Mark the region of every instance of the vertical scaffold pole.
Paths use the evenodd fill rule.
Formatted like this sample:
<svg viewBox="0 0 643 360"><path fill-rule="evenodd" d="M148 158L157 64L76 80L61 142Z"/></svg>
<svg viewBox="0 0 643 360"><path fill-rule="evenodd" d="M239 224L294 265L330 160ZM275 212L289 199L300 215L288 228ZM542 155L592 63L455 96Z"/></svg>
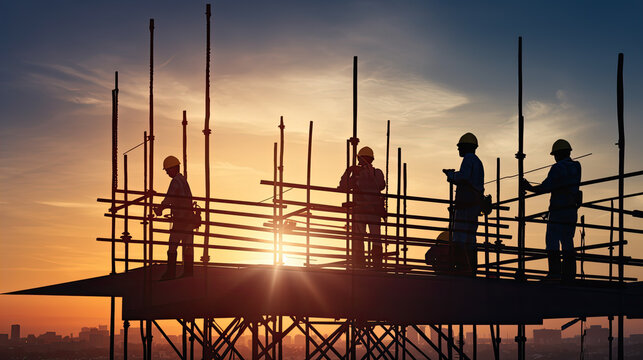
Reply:
<svg viewBox="0 0 643 360"><path fill-rule="evenodd" d="M278 265L278 232L280 228L280 221L277 216L277 209L280 204L277 199L277 185L278 177L277 179L278 169L278 146L277 142L274 142L273 147L273 244L274 251L273 256L273 265Z"/></svg>
<svg viewBox="0 0 643 360"><path fill-rule="evenodd" d="M283 116L280 116L280 122L279 126L280 132L279 157L279 165L278 169L279 179L279 184L278 189L280 202L283 202L283 185L284 163L284 153L285 141L284 137L285 125L284 126ZM283 207L280 206L278 211L279 215L280 223L280 228L278 241L279 243L279 264L282 265L284 264L283 255L283 233L284 229L283 212Z"/></svg>
<svg viewBox="0 0 643 360"><path fill-rule="evenodd" d="M112 183L111 190L112 204L111 213L112 217L111 226L111 274L116 274L115 249L116 224L115 211L115 199L117 187L117 162L118 140L117 136L118 132L118 72L115 72L115 87L112 91ZM115 299L112 295L110 299L110 360L114 360L114 334L115 312Z"/></svg>
<svg viewBox="0 0 643 360"><path fill-rule="evenodd" d="M525 241L525 194L522 188L522 182L524 179L524 161L525 157L524 150L524 119L522 109L523 88L522 77L522 37L519 37L518 62L518 118L519 124L518 128L519 132L518 137L518 153L515 155L518 160L519 179L518 190L519 194L518 215L518 271L516 275L519 280L525 280L525 261L524 257ZM525 360L525 324L519 324L517 332L516 341L518 345L518 360Z"/></svg>
<svg viewBox="0 0 643 360"><path fill-rule="evenodd" d="M614 200L610 200L610 236L609 259L609 282L613 281L613 252L614 248L613 244L614 232ZM608 360L613 360L613 316L609 314L608 319L609 324L608 345Z"/></svg>
<svg viewBox="0 0 643 360"><path fill-rule="evenodd" d="M401 204L400 200L401 190L401 177L402 173L401 165L402 167L401 156L401 149L402 148L398 147L397 156L397 187L396 210L396 238L395 242L396 246L395 265L396 266L395 273L399 273L398 272L400 261L400 216Z"/></svg>
<svg viewBox="0 0 643 360"><path fill-rule="evenodd" d="M385 195L385 210L387 214L388 214L389 177L389 165L390 143L390 120L387 120L386 141L386 160ZM386 255L388 252L388 215L387 215L386 219L386 223L384 229L384 243L383 256L384 264L388 264L387 263L388 256Z"/></svg>
<svg viewBox="0 0 643 360"><path fill-rule="evenodd" d="M500 238L500 207L499 204L496 208L496 238L495 242L496 248L496 268L497 278L500 278L500 246L502 245L502 241ZM500 325L498 324L495 328L495 340L493 336L492 338L495 342L494 347L494 352L495 360L499 360L499 348L501 340L500 337ZM496 163L496 198L499 203L500 200L501 193L500 190L500 159L498 156ZM490 331L494 331L493 327L492 325Z"/></svg>
<svg viewBox="0 0 643 360"><path fill-rule="evenodd" d="M153 220L152 213L154 193L153 179L154 167L154 139L153 94L153 54L154 32L154 19L150 19L149 25L150 35L150 56L149 60L150 64L149 73L150 76L149 81L149 153L148 166L149 164L148 177L149 182L148 191L149 191L150 217L148 223L149 251L150 277L151 273L153 260ZM146 320L146 344L147 348L146 353L148 359L152 359L152 324L151 320ZM151 282L148 282L148 286L151 286Z"/></svg>
<svg viewBox="0 0 643 360"><path fill-rule="evenodd" d="M307 151L307 178L306 201L307 206L306 217L306 266L310 266L310 210L311 212L310 205L311 197L310 199L311 173L311 167L312 145L313 121L310 121L309 126L308 148Z"/></svg>
<svg viewBox="0 0 643 360"><path fill-rule="evenodd" d="M619 283L624 283L624 265L623 261L624 251L624 247L623 243L624 239L624 217L623 213L624 207L624 170L625 148L624 123L624 98L623 75L623 53L618 53L617 84L617 110L619 138L618 142L619 154L619 174L618 185L619 207L619 248L618 269ZM618 360L624 360L624 319L623 315L618 315Z"/></svg>
<svg viewBox="0 0 643 360"><path fill-rule="evenodd" d="M183 175L187 180L187 174L188 176L187 169L187 126L188 124L186 110L183 110L182 129L182 139L183 171Z"/></svg>
<svg viewBox="0 0 643 360"><path fill-rule="evenodd" d="M407 266L407 253L408 249L407 244L407 189L407 163L403 163L403 197L404 195L403 204L403 227L404 225L403 233L403 250L402 248L403 254L403 265ZM406 273L406 266L404 271Z"/></svg>
<svg viewBox="0 0 643 360"><path fill-rule="evenodd" d="M143 289L147 289L147 285L149 274L148 253L147 234L147 227L148 201L147 196L143 201L143 227L142 231L143 241L143 251L144 283ZM143 159L143 186L144 194L147 194L148 180L148 169L147 165L148 159L148 138L147 131L144 132L143 147L144 154ZM151 213L151 208L148 212Z"/></svg>
<svg viewBox="0 0 643 360"><path fill-rule="evenodd" d="M210 53L210 28L211 8L210 4L206 4L206 62L205 85L205 119L203 132L205 139L205 198L205 220L203 257L201 257L204 267L206 283L206 293L207 291L207 265L210 259L209 254L209 231L210 209L210 136L211 132L210 125Z"/></svg>
<svg viewBox="0 0 643 360"><path fill-rule="evenodd" d="M129 272L129 245L130 235L128 230L129 220L128 188L128 158L127 154L123 154L123 198L125 206L124 209L124 227L123 232L121 237L124 243L125 249L125 263L124 261L125 268L125 272Z"/></svg>
<svg viewBox="0 0 643 360"><path fill-rule="evenodd" d="M354 267L354 263L351 257L351 239L352 231L351 224L352 207L350 204L350 188L348 185L346 188L346 225L345 223L346 231L346 268L348 271L349 267ZM350 139L346 139L346 172L350 167ZM347 332L348 335L348 329Z"/></svg>

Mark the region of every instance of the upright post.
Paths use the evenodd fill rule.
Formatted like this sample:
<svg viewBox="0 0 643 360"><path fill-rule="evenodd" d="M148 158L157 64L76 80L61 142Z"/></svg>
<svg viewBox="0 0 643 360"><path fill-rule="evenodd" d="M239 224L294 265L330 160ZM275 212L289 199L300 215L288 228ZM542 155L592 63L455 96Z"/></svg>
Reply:
<svg viewBox="0 0 643 360"><path fill-rule="evenodd" d="M397 187L396 210L396 251L395 264L396 266L395 273L397 273L399 268L400 258L400 239L399 241L400 233L400 210L401 203L400 205L401 185L401 148L398 147L397 155Z"/></svg>
<svg viewBox="0 0 643 360"><path fill-rule="evenodd" d="M610 200L610 235L609 258L609 282L613 281L613 252L614 248L613 244L614 226L614 200ZM608 315L609 328L608 343L608 347L609 360L613 360L613 315Z"/></svg>
<svg viewBox="0 0 643 360"><path fill-rule="evenodd" d="M148 172L149 182L148 188L149 194L149 205L150 217L148 223L149 251L149 259L150 269L149 273L151 277L151 266L153 262L153 218L152 213L154 193L153 179L154 169L154 138L153 103L153 53L154 31L154 19L150 19L149 25L150 35L150 60L149 87L149 157L148 162L149 168ZM146 354L150 360L152 357L152 324L151 320L146 320ZM152 282L147 282L150 287Z"/></svg>
<svg viewBox="0 0 643 360"><path fill-rule="evenodd" d="M585 217L583 214L581 217L581 250L580 269L580 273L581 271L580 277L583 281L585 279L584 266L585 243Z"/></svg>
<svg viewBox="0 0 643 360"><path fill-rule="evenodd" d="M460 351L464 352L464 328L463 324L460 324L459 327L458 332L459 330L459 345Z"/></svg>
<svg viewBox="0 0 643 360"><path fill-rule="evenodd" d="M352 165L355 166L356 164L357 146L359 142L357 135L357 111L358 107L357 88L358 64L358 60L357 56L354 56L353 67L353 132L351 140L351 143L353 151Z"/></svg>
<svg viewBox="0 0 643 360"><path fill-rule="evenodd" d="M518 142L519 148L516 157L518 159L519 181L518 190L519 194L518 215L518 270L516 276L519 280L525 280L525 263L524 259L525 237L525 194L521 184L524 179L524 162L525 156L524 151L524 119L522 109L522 37L519 37L518 68L518 101L519 127ZM525 360L525 324L519 324L516 339L518 346L518 360Z"/></svg>
<svg viewBox="0 0 643 360"><path fill-rule="evenodd" d="M346 265L348 271L349 265L354 268L354 263L350 256L352 228L351 229L352 221L351 223L352 207L350 204L350 186L347 186L346 191L346 202L347 206L346 211ZM350 139L347 139L346 144L346 172L350 167ZM347 331L347 340L348 338L348 329ZM348 340L347 345L348 347Z"/></svg>
<svg viewBox="0 0 643 360"><path fill-rule="evenodd" d="M617 111L619 138L618 142L619 152L619 174L618 185L619 207L619 252L618 269L619 283L624 283L624 262L623 264L624 248L623 242L624 240L624 217L623 213L624 207L624 180L623 176L624 172L625 145L624 126L624 100L623 77L623 53L619 53L618 58L617 81ZM623 315L618 315L618 360L624 360L624 319Z"/></svg>
<svg viewBox="0 0 643 360"><path fill-rule="evenodd" d="M115 87L112 91L112 187L111 192L112 204L111 213L112 217L111 226L111 274L116 274L115 253L115 238L116 232L115 203L115 199L117 187L117 148L118 142L117 138L118 122L118 72L115 72ZM110 299L110 360L114 360L114 334L115 312L115 299L112 295Z"/></svg>
<svg viewBox="0 0 643 360"><path fill-rule="evenodd" d="M280 116L280 122L279 126L280 132L280 142L279 165L278 171L279 175L279 184L278 188L280 201L283 201L283 185L284 163L284 153L285 141L284 136L285 127L283 119L283 116ZM280 206L278 211L279 211L280 224L279 239L278 238L279 246L279 264L282 265L284 264L283 257L283 231L284 225L283 218L283 207Z"/></svg>
<svg viewBox="0 0 643 360"><path fill-rule="evenodd" d="M127 360L128 356L128 332L130 324L128 320L124 320L123 325L123 360Z"/></svg>
<svg viewBox="0 0 643 360"><path fill-rule="evenodd" d="M148 227L147 229L148 218L147 220L148 208L149 199L146 197L143 202L144 202L143 211L143 227L142 231L143 241L143 250L144 282L144 289L147 289L149 273L148 254L147 233ZM144 131L143 148L144 152L143 161L143 186L144 194L147 194L148 180L148 169L147 165L148 159L148 138L147 131ZM151 207L148 212L151 213Z"/></svg>
<svg viewBox="0 0 643 360"><path fill-rule="evenodd" d="M407 250L408 252L407 243L407 186L407 163L403 163L403 193L404 197L403 202L403 227L404 225L403 234L403 264L407 266Z"/></svg>
<svg viewBox="0 0 643 360"><path fill-rule="evenodd" d="M477 360L477 325L474 324L472 327L473 327L472 332L473 339L472 348L472 354L473 352L472 360Z"/></svg>
<svg viewBox="0 0 643 360"><path fill-rule="evenodd" d="M128 158L127 154L124 154L123 159L123 175L124 173L123 181L124 187L123 198L125 206L124 209L124 230L121 237L124 243L125 249L125 264L125 272L129 272L129 245L130 235L128 230L129 216L128 191Z"/></svg>
<svg viewBox="0 0 643 360"><path fill-rule="evenodd" d="M310 266L310 202L311 170L312 141L313 123L314 122L310 121L309 126L309 131L307 159L307 179L306 200L307 204L306 221L306 266Z"/></svg>
<svg viewBox="0 0 643 360"><path fill-rule="evenodd" d="M390 120L387 120L387 124L386 137L387 137L386 144L386 174L385 181L386 185L385 190L385 211L388 215L388 211L389 179L389 164L390 142ZM388 216L387 216L385 225L384 230L384 243L383 256L384 264L388 263L387 262L387 258L386 254L388 253Z"/></svg>
<svg viewBox="0 0 643 360"><path fill-rule="evenodd" d="M496 246L496 267L497 277L500 278L500 266L499 264L500 246L502 242L500 238L500 208L499 204L496 208L496 239L494 243ZM498 203L500 200L500 159L498 156L496 163L496 197Z"/></svg>
<svg viewBox="0 0 643 360"><path fill-rule="evenodd" d="M203 132L205 139L205 198L205 218L204 243L203 256L200 258L203 263L205 271L205 278L207 283L207 264L210 260L209 253L209 231L210 209L210 136L211 132L210 125L210 28L211 8L210 4L206 4L206 63L205 86L205 119Z"/></svg>
<svg viewBox="0 0 643 360"><path fill-rule="evenodd" d="M278 163L277 157L278 151L278 145L276 141L273 145L273 238L274 246L273 261L273 265L278 265L278 232L281 227L281 220L277 216L277 209L280 204L277 199Z"/></svg>
<svg viewBox="0 0 643 360"><path fill-rule="evenodd" d="M524 119L522 111L522 37L519 37L518 62L518 119L519 123L518 130L518 153L515 155L518 160L519 180L518 193L519 191L518 222L518 258L519 256L517 277L522 280L524 280L525 264L524 265L525 218L525 203L524 192L521 184L524 178L524 163L525 155L523 151L524 141Z"/></svg>
<svg viewBox="0 0 643 360"><path fill-rule="evenodd" d="M182 129L183 130L182 135L183 162L183 175L187 180L187 124L188 126L186 111L187 110L183 110Z"/></svg>

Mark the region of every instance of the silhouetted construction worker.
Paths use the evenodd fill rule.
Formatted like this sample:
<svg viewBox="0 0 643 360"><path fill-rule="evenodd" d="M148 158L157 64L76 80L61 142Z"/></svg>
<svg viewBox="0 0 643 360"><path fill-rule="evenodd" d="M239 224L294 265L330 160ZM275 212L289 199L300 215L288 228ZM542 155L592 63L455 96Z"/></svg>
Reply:
<svg viewBox="0 0 643 360"><path fill-rule="evenodd" d="M370 147L362 147L358 153L358 165L349 167L342 176L338 188L345 191L350 189L354 191L353 218L353 238L352 242L353 256L353 267L363 268L365 264L364 253L364 239L367 233L366 229L368 225L372 246L371 258L373 263L373 267L379 269L382 265L382 245L380 237L380 217L385 216L384 199L379 193L386 187L384 175L381 170L373 167L374 154Z"/></svg>
<svg viewBox="0 0 643 360"><path fill-rule="evenodd" d="M179 172L180 161L175 156L167 156L163 163L163 167L167 174L172 178L166 196L159 206L155 207L154 211L157 216L161 215L164 209L169 208L171 209L172 226L169 237L168 262L167 269L161 280L173 279L176 274L177 247L181 244L182 248L184 268L182 277L192 276L193 272L193 231L194 225L192 221L193 216L192 207L192 194L188 183L184 176Z"/></svg>
<svg viewBox="0 0 643 360"><path fill-rule="evenodd" d="M476 233L478 224L477 219L480 213L484 189L484 169L482 163L475 153L478 146L477 138L471 133L465 133L459 140L457 144L459 156L463 158L459 171L448 169L443 170L447 177L447 181L456 185L454 222L453 227L453 245L452 249L455 272L463 274L468 273L474 276L477 266Z"/></svg>
<svg viewBox="0 0 643 360"><path fill-rule="evenodd" d="M556 162L551 168L546 179L539 185L533 186L524 178L522 184L524 189L530 191L538 193L551 193L546 234L546 248L548 256L549 273L546 278L553 279L561 279L560 247L562 247L563 258L562 267L562 280L573 280L576 272L575 252L573 242L573 238L576 226L578 208L582 202L582 197L579 187L581 179L581 167L580 163L571 159L570 155L572 148L568 141L560 139L555 141L550 154L554 156Z"/></svg>

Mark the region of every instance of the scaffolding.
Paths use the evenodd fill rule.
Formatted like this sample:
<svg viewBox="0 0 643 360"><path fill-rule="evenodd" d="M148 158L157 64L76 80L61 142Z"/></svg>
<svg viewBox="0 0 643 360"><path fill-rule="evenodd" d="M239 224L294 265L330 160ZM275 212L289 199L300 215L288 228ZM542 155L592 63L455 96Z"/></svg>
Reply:
<svg viewBox="0 0 643 360"><path fill-rule="evenodd" d="M132 321L140 321L143 358L153 359L152 331L158 331L181 359L193 359L199 347L202 359L282 359L288 355L282 340L295 333L305 337L305 358L378 359L458 358L477 359L477 329L489 328L495 359L500 359L501 326L516 326L517 359L526 359L526 324L540 324L544 318L610 316L609 352L612 357L612 318L617 320L617 359L623 359L624 317L643 317L640 305L643 289L634 277L626 276L625 267L643 267L643 259L625 255L625 234L643 234L643 229L623 227L624 215L642 217L641 211L624 209L623 199L643 193L624 194L624 179L643 175L643 171L624 173L623 81L623 55L619 53L617 79L619 142L619 174L580 182L581 187L618 180L618 197L587 200L581 206L611 214L611 225L592 224L583 220L576 226L583 230L594 229L609 232L609 241L576 246L576 261L581 263L582 278L566 283L543 282L546 272L530 265L546 257L546 250L525 246L526 224L547 223L542 213L525 214L525 201L542 194L527 195L519 188L518 197L501 200L500 157L496 160L495 199L492 215L480 218L476 252L481 260L473 277L456 276L425 260L425 253L434 246L449 246L449 241L436 239L434 234L452 227L453 187L445 199L408 195L407 190L407 164L402 161L402 148L397 148L396 190L392 194L388 189L390 120L387 124L386 189L384 196L387 211L380 224L383 235L362 238L351 230L361 222L354 216L361 214L353 206L353 191L314 185L311 175L314 122L309 123L305 185L284 180L285 120L278 119L279 139L273 146L273 178L260 180L260 185L272 187L272 197L260 202L211 197L210 188L210 4L206 6L205 169L205 196L191 196L203 210L202 226L194 232L194 247L203 251L193 277L159 282L167 260L154 254L170 245L166 239L172 219L154 216L153 209L166 194L154 190L154 127L153 96L154 20L150 18L149 128L144 132L142 143L123 153L123 184L118 187L118 72L112 94L112 197L97 200L111 205L105 215L111 219L111 236L96 238L111 245L111 271L109 276L15 293L48 294L55 293L109 296L111 301L110 359L114 358L115 297L123 298L124 360L128 355L128 329ZM518 180L524 179L524 118L522 112L522 37L518 42ZM353 124L351 137L346 140L346 168L356 165L358 139L357 124L358 57L353 58ZM143 146L143 189L135 190L129 185L128 152ZM448 208L447 217L408 213L409 204L432 204ZM182 329L181 344L174 344L158 321L174 319ZM367 266L364 270L353 263L353 243L362 240L367 246ZM384 249L382 269L374 269L368 247L380 243ZM182 112L183 172L187 177L187 113ZM464 308L474 292L489 308L484 312ZM510 292L524 301L499 307L499 294ZM247 355L238 349L239 339L245 334L251 335L251 352ZM585 263L608 264L608 274L588 272ZM569 299L556 306L540 303L545 295ZM472 351L465 351L464 327L472 327ZM517 206L517 217L502 214L510 210L509 205ZM511 223L517 223L517 236L508 233ZM396 288L417 299L402 299ZM437 334L437 339L426 336L426 328ZM134 227L139 228L140 238L131 235ZM290 191L301 195L288 198L284 195ZM310 200L315 193L324 203ZM458 327L459 339L454 336L454 326ZM595 250L608 250L608 254L598 254ZM293 258L304 265L292 265ZM590 293L592 297L579 304Z"/></svg>

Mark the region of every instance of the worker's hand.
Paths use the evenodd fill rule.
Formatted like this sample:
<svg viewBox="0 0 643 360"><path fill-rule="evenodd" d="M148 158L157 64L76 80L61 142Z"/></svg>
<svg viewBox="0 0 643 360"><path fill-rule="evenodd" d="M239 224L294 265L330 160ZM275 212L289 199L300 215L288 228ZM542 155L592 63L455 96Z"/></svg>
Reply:
<svg viewBox="0 0 643 360"><path fill-rule="evenodd" d="M161 207L157 206L153 208L154 213L158 216L161 216L162 214L163 209Z"/></svg>
<svg viewBox="0 0 643 360"><path fill-rule="evenodd" d="M532 191L533 189L533 187L530 182L523 178L521 181L521 187L523 190L527 190Z"/></svg>
<svg viewBox="0 0 643 360"><path fill-rule="evenodd" d="M449 174L455 172L455 169L442 169L442 171L445 175L449 176Z"/></svg>

